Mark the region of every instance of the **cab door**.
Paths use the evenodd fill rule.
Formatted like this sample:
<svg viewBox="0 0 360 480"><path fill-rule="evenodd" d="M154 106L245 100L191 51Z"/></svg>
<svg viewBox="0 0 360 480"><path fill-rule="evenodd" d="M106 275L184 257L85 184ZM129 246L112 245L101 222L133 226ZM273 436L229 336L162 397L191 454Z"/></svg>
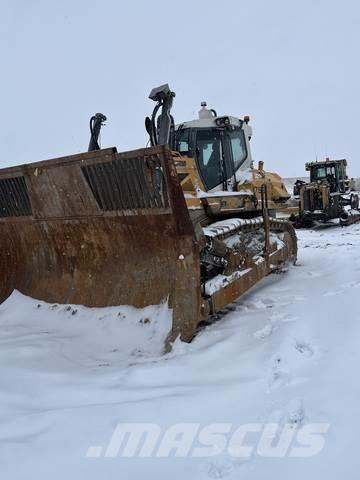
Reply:
<svg viewBox="0 0 360 480"><path fill-rule="evenodd" d="M229 167L233 174L240 169L246 160L248 155L244 133L242 129L237 127L233 127L232 129L227 130L227 141L229 152Z"/></svg>

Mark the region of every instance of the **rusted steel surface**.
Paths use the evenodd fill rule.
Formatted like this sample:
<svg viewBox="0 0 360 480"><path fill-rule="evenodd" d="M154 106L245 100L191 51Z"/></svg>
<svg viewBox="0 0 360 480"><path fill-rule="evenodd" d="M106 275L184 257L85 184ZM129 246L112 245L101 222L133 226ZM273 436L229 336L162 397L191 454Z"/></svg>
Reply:
<svg viewBox="0 0 360 480"><path fill-rule="evenodd" d="M2 280L0 287L0 301L4 300L15 288L25 294L50 302L83 304L90 307L126 304L141 307L167 301L173 310L173 327L169 338L174 339L179 333L183 340L190 341L200 317L200 278L199 253L192 225L171 155L166 147L160 146L122 153L109 149L0 170L0 273Z"/></svg>
<svg viewBox="0 0 360 480"><path fill-rule="evenodd" d="M213 314L223 309L227 305L233 302L246 292L269 273L265 261L257 265L254 264L239 278L233 281L211 295L210 306L210 312Z"/></svg>
<svg viewBox="0 0 360 480"><path fill-rule="evenodd" d="M244 271L243 275L238 278L236 278L230 283L211 295L210 306L210 313L215 313L221 310L227 305L233 302L246 292L262 279L270 273L283 265L288 261L294 261L296 255L293 240L288 232L285 232L283 240L284 244L281 248L277 249L272 246L270 250L269 258L269 262L265 260L256 262L252 261Z"/></svg>

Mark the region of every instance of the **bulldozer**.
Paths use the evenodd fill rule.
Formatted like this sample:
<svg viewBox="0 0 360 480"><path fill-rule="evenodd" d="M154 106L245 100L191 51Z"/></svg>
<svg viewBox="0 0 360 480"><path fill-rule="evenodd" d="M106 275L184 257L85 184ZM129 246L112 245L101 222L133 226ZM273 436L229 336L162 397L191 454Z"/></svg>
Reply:
<svg viewBox="0 0 360 480"><path fill-rule="evenodd" d="M165 343L168 350L176 338L189 343L196 333L199 325L234 301L269 273L283 269L285 265L296 260L297 244L295 231L290 222L270 217L271 190L267 181L258 182L255 189L244 189L241 180L244 170L252 167L248 142L252 134L248 119L219 116L203 104L199 121L176 125L170 111L175 95L166 84L152 90L149 96L155 103L152 114L145 122L151 146L120 153L116 148L99 148L99 132L106 118L103 114L95 114L90 121L91 136L88 151L80 154L1 169L0 174L0 270L2 277L0 288L0 303L16 289L26 295L52 303L79 304L91 307L130 305L139 308L166 302L172 311L172 326Z"/></svg>
<svg viewBox="0 0 360 480"><path fill-rule="evenodd" d="M338 219L341 226L345 226L360 220L359 203L359 198L358 194L354 192L355 186L354 180L349 178L347 174L347 163L346 159L333 160L327 157L324 161L307 162L305 166L306 171L310 172L310 182L306 182L301 180L296 181L294 187L294 195L299 197L299 214L291 217L291 220L297 228L319 227L334 226L333 220Z"/></svg>

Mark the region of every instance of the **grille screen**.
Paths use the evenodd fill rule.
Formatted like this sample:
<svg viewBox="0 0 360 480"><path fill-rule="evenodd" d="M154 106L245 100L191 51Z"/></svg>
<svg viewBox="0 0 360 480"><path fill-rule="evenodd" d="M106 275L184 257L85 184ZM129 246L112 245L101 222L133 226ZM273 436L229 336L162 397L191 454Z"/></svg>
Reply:
<svg viewBox="0 0 360 480"><path fill-rule="evenodd" d="M96 200L98 205L103 210L107 210L144 209L149 208L156 209L169 207L169 202L164 177L159 160L140 157L136 158L115 160L105 163L98 163L81 167L84 176Z"/></svg>
<svg viewBox="0 0 360 480"><path fill-rule="evenodd" d="M32 210L25 180L26 179L22 176L3 179L0 179L0 217L24 216L28 216L32 215Z"/></svg>

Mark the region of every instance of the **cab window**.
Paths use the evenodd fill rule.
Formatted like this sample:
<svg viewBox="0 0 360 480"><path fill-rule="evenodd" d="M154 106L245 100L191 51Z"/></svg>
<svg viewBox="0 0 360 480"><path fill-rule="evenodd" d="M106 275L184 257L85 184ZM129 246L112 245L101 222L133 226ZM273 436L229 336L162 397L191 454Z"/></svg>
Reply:
<svg viewBox="0 0 360 480"><path fill-rule="evenodd" d="M313 181L324 179L330 177L335 178L336 176L336 171L334 166L333 165L331 166L319 166L314 169L314 176Z"/></svg>
<svg viewBox="0 0 360 480"><path fill-rule="evenodd" d="M321 179L319 178L325 178L326 174L325 171L325 167L318 167L315 171L315 178Z"/></svg>
<svg viewBox="0 0 360 480"><path fill-rule="evenodd" d="M237 128L229 133L230 140L232 153L234 164L234 170L236 171L242 164L246 159L247 155L246 144L243 130Z"/></svg>
<svg viewBox="0 0 360 480"><path fill-rule="evenodd" d="M221 137L220 131L215 129L203 129L205 130L198 129L196 136L196 155L201 176L208 190L222 183L222 157L223 155Z"/></svg>
<svg viewBox="0 0 360 480"><path fill-rule="evenodd" d="M190 139L189 130L187 129L181 129L176 132L175 137L175 150L179 152L181 154L185 156L187 156L191 155L190 150Z"/></svg>

